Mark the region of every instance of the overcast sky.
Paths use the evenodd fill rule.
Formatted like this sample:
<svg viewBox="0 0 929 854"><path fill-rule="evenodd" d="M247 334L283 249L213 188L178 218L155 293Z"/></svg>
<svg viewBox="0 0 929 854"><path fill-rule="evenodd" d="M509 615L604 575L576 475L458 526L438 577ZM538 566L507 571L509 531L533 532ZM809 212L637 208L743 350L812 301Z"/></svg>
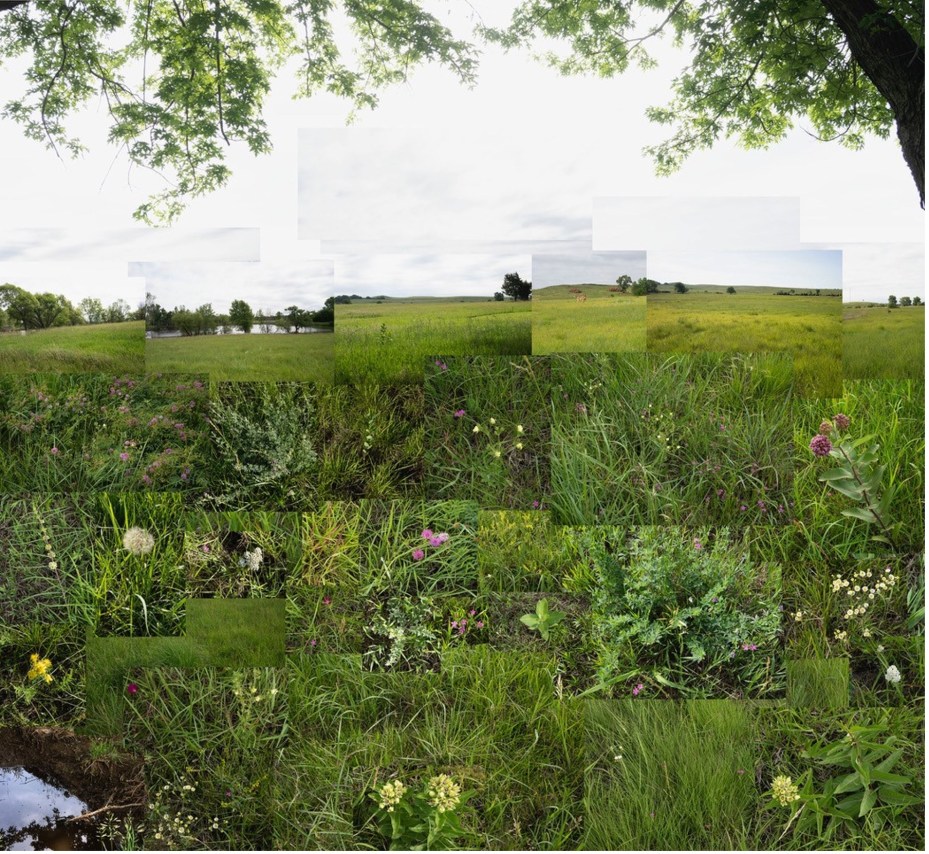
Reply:
<svg viewBox="0 0 929 854"><path fill-rule="evenodd" d="M0 259L0 284L11 283L31 292L49 292L59 295L63 295L76 305L84 298L97 298L107 306L119 299L125 300L133 309L144 301L144 285L140 280L128 277L126 261L95 261L87 262L76 259L70 263L56 262L10 262Z"/></svg>
<svg viewBox="0 0 929 854"><path fill-rule="evenodd" d="M534 289L563 284L614 284L619 275L626 274L635 279L646 276L646 252L612 252L610 253L590 253L583 255L534 255L532 261L532 279Z"/></svg>
<svg viewBox="0 0 929 854"><path fill-rule="evenodd" d="M282 311L291 305L316 310L321 308L327 296L334 294L332 261L321 260L312 262L271 263L267 262L248 263L228 262L204 263L134 263L129 265L130 274L144 277L145 289L154 294L158 303L168 309L183 305L190 309L208 302L219 314L228 312L232 299L244 299L256 312L260 309L270 312Z"/></svg>
<svg viewBox="0 0 929 854"><path fill-rule="evenodd" d="M649 251L647 261L648 277L663 282L680 281L691 284L782 286L808 288L842 288L842 252L834 250L761 251L694 251L686 252Z"/></svg>
<svg viewBox="0 0 929 854"><path fill-rule="evenodd" d="M592 250L720 248L748 228L753 249L786 249L795 237L804 245L839 247L846 243L921 243L924 217L895 139L869 139L861 152L817 142L800 128L768 151L744 151L725 141L692 157L676 175L657 178L641 147L661 141L668 131L643 117L646 106L666 104L669 85L685 58L669 44L658 42L656 71L633 69L618 79L566 77L533 61L525 52L484 48L478 86L466 90L448 72L430 66L414 73L408 83L386 91L377 110L360 113L354 126L344 127L349 106L330 95L293 102L293 77L285 68L267 101L266 116L275 146L274 155L256 159L240 147L231 149L229 164L235 173L227 189L194 201L179 224L188 231L212 230L212 237L177 246L174 237L144 238L127 235L134 208L162 186L157 176L134 170L106 142L106 113L96 101L71 124L90 146L83 158L61 162L41 144L26 139L12 122L0 120L0 235L9 229L64 228L38 236L39 245L23 246L24 238L0 239L0 247L14 246L15 258L104 260L254 259L256 238L262 261L285 264L337 253L384 253L584 254ZM702 197L737 197L756 207L756 215L727 220L720 210L687 201ZM658 242L640 245L641 236L615 228L616 204ZM488 21L504 21L510 0L473 0ZM23 69L14 62L0 71L0 92L17 92ZM681 216L654 213L654 202L613 202L631 197L668 199ZM214 230L231 227L261 230L233 235ZM768 231L759 217L771 215Z"/></svg>
<svg viewBox="0 0 929 854"><path fill-rule="evenodd" d="M463 255L348 255L337 257L335 264L336 293L342 294L405 296L492 296L494 292L501 290L504 276L511 272L518 272L525 280L531 277L531 260L527 255Z"/></svg>

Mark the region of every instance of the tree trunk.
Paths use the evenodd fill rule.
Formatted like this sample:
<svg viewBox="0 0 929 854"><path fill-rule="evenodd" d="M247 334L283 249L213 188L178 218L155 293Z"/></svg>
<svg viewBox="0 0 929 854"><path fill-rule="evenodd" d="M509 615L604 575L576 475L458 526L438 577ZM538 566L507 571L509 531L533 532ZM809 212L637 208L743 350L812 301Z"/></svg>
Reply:
<svg viewBox="0 0 929 854"><path fill-rule="evenodd" d="M845 35L851 55L888 103L895 117L898 135L904 158L911 172L919 194L921 207L925 206L924 168L925 154L925 60L924 51L895 17L872 0L820 0L832 19Z"/></svg>

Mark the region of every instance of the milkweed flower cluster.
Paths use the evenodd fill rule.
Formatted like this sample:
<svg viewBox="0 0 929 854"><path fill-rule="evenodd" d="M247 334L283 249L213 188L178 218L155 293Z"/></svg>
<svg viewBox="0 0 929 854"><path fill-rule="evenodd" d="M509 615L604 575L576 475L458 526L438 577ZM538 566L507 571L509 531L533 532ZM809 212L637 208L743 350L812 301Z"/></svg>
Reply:
<svg viewBox="0 0 929 854"><path fill-rule="evenodd" d="M429 803L436 808L440 814L454 809L458 806L461 796L461 788L452 778L443 773L430 779L427 792Z"/></svg>
<svg viewBox="0 0 929 854"><path fill-rule="evenodd" d="M27 674L30 680L42 679L47 683L53 682L53 677L50 672L53 664L49 658L41 658L38 654L34 653L30 657L31 667Z"/></svg>
<svg viewBox="0 0 929 854"><path fill-rule="evenodd" d="M153 549L155 542L154 537L146 530L135 526L126 530L122 538L123 547L132 554L139 555L149 554Z"/></svg>
<svg viewBox="0 0 929 854"><path fill-rule="evenodd" d="M834 448L828 436L818 433L812 439L809 446L814 456L820 457L824 457L829 455Z"/></svg>
<svg viewBox="0 0 929 854"><path fill-rule="evenodd" d="M772 780L772 797L782 806L787 806L800 799L798 786L793 782L790 776L784 775L780 775Z"/></svg>
<svg viewBox="0 0 929 854"><path fill-rule="evenodd" d="M392 813L398 804L399 804L407 790L407 786L401 780L395 780L387 783L382 786L378 792L380 808Z"/></svg>

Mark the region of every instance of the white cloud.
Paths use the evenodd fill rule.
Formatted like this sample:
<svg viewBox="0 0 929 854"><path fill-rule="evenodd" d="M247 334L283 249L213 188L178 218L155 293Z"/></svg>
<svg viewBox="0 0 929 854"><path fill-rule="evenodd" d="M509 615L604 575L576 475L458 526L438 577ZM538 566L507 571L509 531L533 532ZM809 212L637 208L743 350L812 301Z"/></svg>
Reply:
<svg viewBox="0 0 929 854"><path fill-rule="evenodd" d="M531 259L524 255L374 255L370 256L343 256L336 259L336 292L340 294L357 294L363 296L384 295L397 297L410 296L489 296L501 289L504 275L518 271L523 278L531 277Z"/></svg>
<svg viewBox="0 0 929 854"><path fill-rule="evenodd" d="M618 276L622 274L630 275L634 279L640 278L646 275L646 252L616 252L594 253L583 255L533 255L532 281L534 289L563 284L614 284Z"/></svg>

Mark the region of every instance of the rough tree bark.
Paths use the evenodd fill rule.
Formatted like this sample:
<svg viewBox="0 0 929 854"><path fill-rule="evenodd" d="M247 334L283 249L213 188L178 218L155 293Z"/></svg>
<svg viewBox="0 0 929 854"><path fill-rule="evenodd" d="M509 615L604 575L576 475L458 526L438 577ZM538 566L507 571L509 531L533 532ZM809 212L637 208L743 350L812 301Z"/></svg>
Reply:
<svg viewBox="0 0 929 854"><path fill-rule="evenodd" d="M851 55L888 103L894 114L903 155L918 189L921 206L925 207L925 126L925 61L924 50L892 14L872 0L820 0L833 20L845 35Z"/></svg>

